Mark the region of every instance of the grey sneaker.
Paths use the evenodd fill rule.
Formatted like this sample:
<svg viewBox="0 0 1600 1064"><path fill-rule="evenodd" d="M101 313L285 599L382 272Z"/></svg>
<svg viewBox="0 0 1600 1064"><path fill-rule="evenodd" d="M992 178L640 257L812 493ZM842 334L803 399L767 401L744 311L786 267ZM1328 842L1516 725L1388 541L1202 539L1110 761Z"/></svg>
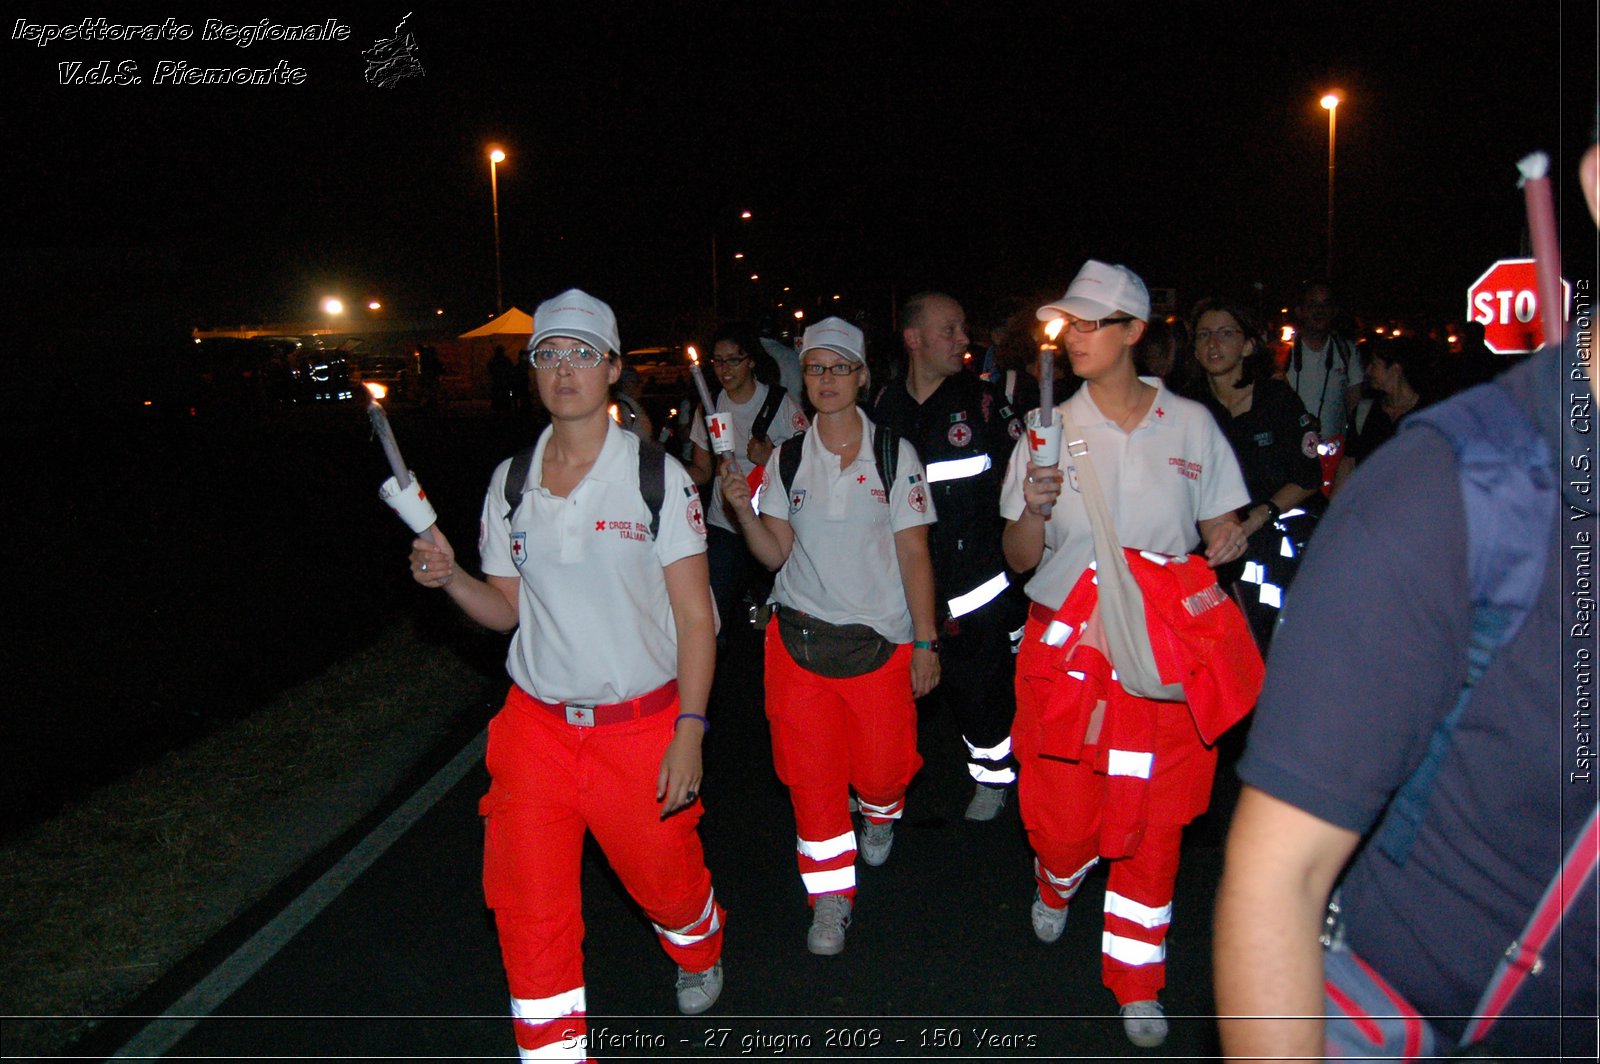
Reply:
<svg viewBox="0 0 1600 1064"><path fill-rule="evenodd" d="M1055 943L1061 936L1067 923L1069 907L1054 908L1045 904L1037 889L1030 911L1032 926L1037 938L1044 943Z"/></svg>
<svg viewBox="0 0 1600 1064"><path fill-rule="evenodd" d="M1007 788L990 786L981 783L976 785L975 792L965 811L965 819L969 821L986 822L995 819L1007 802Z"/></svg>
<svg viewBox="0 0 1600 1064"><path fill-rule="evenodd" d="M696 1015L709 1010L718 999L723 987L723 971L720 961L704 972L692 972L679 967L676 983L677 1006L681 1014Z"/></svg>
<svg viewBox="0 0 1600 1064"><path fill-rule="evenodd" d="M868 820L863 820L859 838L858 852L864 861L871 866L881 866L886 862L893 844L894 823L891 821L879 824Z"/></svg>
<svg viewBox="0 0 1600 1064"><path fill-rule="evenodd" d="M853 902L851 898L841 894L825 894L818 897L814 903L813 920L807 939L809 951L816 955L831 956L841 953L845 944L845 933L850 924Z"/></svg>
<svg viewBox="0 0 1600 1064"><path fill-rule="evenodd" d="M1134 1045L1144 1048L1158 1047L1166 1040L1169 1030L1163 1007L1156 999L1130 1002L1119 1009L1126 1035Z"/></svg>

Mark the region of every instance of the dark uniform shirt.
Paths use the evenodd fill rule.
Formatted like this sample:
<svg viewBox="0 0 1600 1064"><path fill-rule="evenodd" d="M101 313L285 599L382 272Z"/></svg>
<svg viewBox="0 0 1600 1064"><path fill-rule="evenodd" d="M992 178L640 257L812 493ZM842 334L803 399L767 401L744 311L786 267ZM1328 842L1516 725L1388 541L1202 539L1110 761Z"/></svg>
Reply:
<svg viewBox="0 0 1600 1064"><path fill-rule="evenodd" d="M920 405L909 393L904 380L895 380L880 390L869 413L875 424L888 425L915 446L926 468L939 522L930 528L930 548L941 617L946 613L948 599L974 589L1006 569L1000 540L1005 526L998 509L1001 487L1012 450L1023 432L1020 413L1011 408L998 388L965 371L943 381ZM944 479L942 474L974 470L987 455L990 467L978 473ZM972 466L941 466L941 463L972 460Z"/></svg>

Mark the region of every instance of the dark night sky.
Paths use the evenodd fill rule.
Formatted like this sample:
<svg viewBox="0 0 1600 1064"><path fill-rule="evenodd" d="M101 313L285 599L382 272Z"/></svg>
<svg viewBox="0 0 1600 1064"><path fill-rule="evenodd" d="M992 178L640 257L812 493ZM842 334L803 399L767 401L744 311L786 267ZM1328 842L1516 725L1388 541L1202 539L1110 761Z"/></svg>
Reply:
<svg viewBox="0 0 1600 1064"><path fill-rule="evenodd" d="M1592 276L1595 244L1572 176L1594 113L1596 53L1593 3L1305 4L708 3L633 3L417 8L410 20L426 75L383 90L365 83L360 53L407 12L268 4L243 15L290 24L338 17L354 30L348 43L57 43L41 48L8 38L3 67L10 113L3 242L24 321L60 322L64 307L100 307L102 328L308 317L323 294L378 298L401 313L444 305L464 325L494 306L493 252L486 145L501 142L511 156L499 171L506 299L527 309L559 288L578 283L617 305L628 345L654 340L709 301L711 233L724 253L748 250L770 293L788 283L807 299L834 292L883 320L891 293L946 287L979 312L1004 295L1060 291L1085 256L1121 261L1184 295L1260 281L1276 303L1296 278L1322 272L1328 123L1315 98L1330 85L1347 93L1338 124L1336 275L1358 313L1459 315L1467 284L1495 258L1519 253L1524 221L1514 162L1538 147L1556 156L1568 276ZM293 64L308 71L303 86L157 86L149 83L161 58L208 66ZM58 86L57 62L134 59L147 83L124 87ZM238 7L117 5L117 19L202 23ZM722 274L725 295L751 283L730 268ZM55 8L57 20L99 14Z"/></svg>

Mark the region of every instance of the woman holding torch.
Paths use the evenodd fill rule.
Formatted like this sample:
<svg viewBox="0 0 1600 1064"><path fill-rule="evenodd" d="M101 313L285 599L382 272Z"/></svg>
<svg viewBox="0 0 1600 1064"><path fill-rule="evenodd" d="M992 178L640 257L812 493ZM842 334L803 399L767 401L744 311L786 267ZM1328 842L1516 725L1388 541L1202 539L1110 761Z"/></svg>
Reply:
<svg viewBox="0 0 1600 1064"><path fill-rule="evenodd" d="M757 510L746 477L726 461L719 476L722 493L754 556L777 574L773 594L776 622L766 629L766 701L776 773L788 788L796 815L798 868L814 912L807 945L815 955L842 952L856 894L857 835L852 829L850 791L854 790L862 818L858 851L869 866L886 862L909 782L922 763L916 747L916 699L931 690L939 680L932 570L925 527L936 519L920 462L911 443L883 434L856 405L868 378L861 329L832 317L805 329L801 359L807 395L816 413L809 431L784 443L767 462Z"/></svg>
<svg viewBox="0 0 1600 1064"><path fill-rule="evenodd" d="M1105 901L1102 977L1118 1000L1126 1034L1138 1046L1160 1045L1168 1028L1157 994L1164 985L1165 945L1183 825L1208 806L1216 752L1202 742L1186 704L1133 698L1110 677L1101 709L1089 704L1077 715L1057 711L1067 691L1056 688L1082 680L1059 667L1065 651L1043 640L1053 621L1079 633L1093 618L1077 604L1091 598L1095 546L1075 464L1092 460L1122 546L1171 555L1198 551L1214 566L1240 557L1247 541L1233 512L1249 500L1232 450L1205 407L1173 395L1158 378L1137 377L1132 353L1150 318L1149 294L1141 279L1125 267L1089 260L1061 299L1038 310L1039 319L1063 319L1060 347L1084 387L1054 410L1042 410L1012 457L1001 499L1006 560L1017 572L1038 568L1024 588L1033 605L1018 656L1013 750L1019 763L1019 806L1036 859L1032 925L1041 941L1054 942L1064 929L1069 901L1100 857L1114 858ZM1058 455L1070 474L1065 480L1054 456L1032 450L1060 433L1063 414L1085 445ZM1042 359L1041 396L1053 391Z"/></svg>
<svg viewBox="0 0 1600 1064"><path fill-rule="evenodd" d="M444 591L478 624L513 635L507 661L514 685L491 727L486 761L493 781L479 808L486 819L484 889L495 917L510 988L517 1041L524 1060L585 1059L586 1049L580 874L584 835L591 830L624 885L650 918L663 948L678 966L677 1005L686 1015L708 1010L720 994L723 911L715 899L697 831L706 704L714 666L714 639L701 504L685 470L656 447L641 457L641 441L608 417L608 389L618 380L620 344L614 314L606 304L574 288L538 306L530 348L539 394L552 419L534 447L517 505L508 508L506 483L514 462L502 462L491 479L481 518L480 547L484 579L466 573L443 535L414 540L410 560L415 581ZM652 515L642 487L647 461L664 462L661 510Z"/></svg>

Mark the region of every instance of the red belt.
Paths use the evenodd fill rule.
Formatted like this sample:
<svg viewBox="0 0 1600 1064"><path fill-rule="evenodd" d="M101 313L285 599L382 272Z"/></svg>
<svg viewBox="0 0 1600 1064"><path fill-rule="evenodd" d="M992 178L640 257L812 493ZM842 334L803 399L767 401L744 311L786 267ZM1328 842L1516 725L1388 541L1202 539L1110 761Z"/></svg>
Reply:
<svg viewBox="0 0 1600 1064"><path fill-rule="evenodd" d="M572 725L583 727L621 723L650 716L672 706L678 698L678 682L674 679L666 684L635 699L609 704L592 704L569 702L551 703L536 699L519 688L514 689L527 700L528 705L542 709Z"/></svg>
<svg viewBox="0 0 1600 1064"><path fill-rule="evenodd" d="M1029 615L1031 619L1047 625L1055 618L1057 611L1037 602L1030 602Z"/></svg>

